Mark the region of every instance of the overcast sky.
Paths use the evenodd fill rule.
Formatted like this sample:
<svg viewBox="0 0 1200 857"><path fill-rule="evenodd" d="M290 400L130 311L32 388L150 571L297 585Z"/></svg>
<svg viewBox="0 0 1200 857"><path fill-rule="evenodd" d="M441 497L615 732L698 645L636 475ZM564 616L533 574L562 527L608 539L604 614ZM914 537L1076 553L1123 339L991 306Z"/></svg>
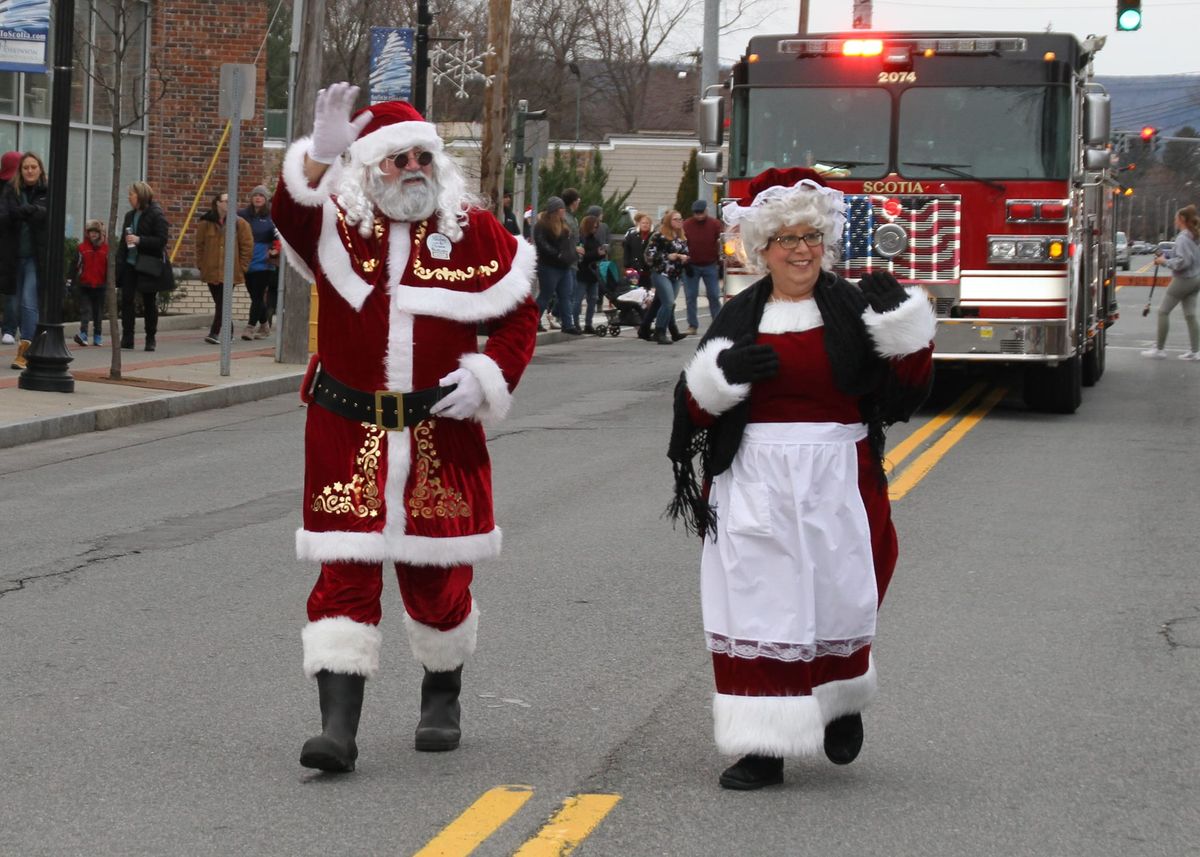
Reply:
<svg viewBox="0 0 1200 857"><path fill-rule="evenodd" d="M1143 0L1143 28L1135 32L1115 32L1116 0L917 0L873 0L873 26L876 30L900 29L1045 31L1070 32L1081 38L1089 34L1106 35L1109 41L1097 57L1095 68L1100 75L1200 73L1200 0ZM767 17L760 26L722 38L721 61L727 65L741 56L751 34L794 32L798 21L799 1L759 0L757 18ZM809 32L837 31L850 28L853 0L811 0ZM682 52L699 46L702 0L694 0L696 22L681 35L688 44L679 48ZM727 9L734 1L723 0Z"/></svg>

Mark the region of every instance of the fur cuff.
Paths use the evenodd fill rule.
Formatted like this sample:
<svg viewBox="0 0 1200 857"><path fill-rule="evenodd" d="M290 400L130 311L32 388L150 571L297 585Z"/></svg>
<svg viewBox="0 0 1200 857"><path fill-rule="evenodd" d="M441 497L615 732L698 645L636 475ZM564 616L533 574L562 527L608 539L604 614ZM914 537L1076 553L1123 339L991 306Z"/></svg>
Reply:
<svg viewBox="0 0 1200 857"><path fill-rule="evenodd" d="M434 672L443 672L457 669L476 649L478 621L480 613L477 604L473 603L470 613L458 626L447 631L440 631L432 627L416 621L406 612L404 617L414 657L422 666Z"/></svg>
<svg viewBox="0 0 1200 857"><path fill-rule="evenodd" d="M305 158L311 149L311 138L305 137L294 142L287 150L282 169L282 179L289 194L299 205L313 207L321 206L330 196L338 185L342 170L340 161L336 161L327 169L316 187L310 185L304 173Z"/></svg>
<svg viewBox="0 0 1200 857"><path fill-rule="evenodd" d="M878 313L869 307L864 311L863 320L875 344L876 353L885 358L905 356L927 347L934 337L937 323L936 314L924 290L919 287L907 287L908 298L895 309L884 313Z"/></svg>
<svg viewBox="0 0 1200 857"><path fill-rule="evenodd" d="M750 753L780 757L799 757L815 755L823 751L824 725L820 704L814 696L770 697L714 694L713 709L715 742L720 752L731 755L742 755Z"/></svg>
<svg viewBox="0 0 1200 857"><path fill-rule="evenodd" d="M876 696L878 687L873 655L871 655L867 672L860 676L839 681L832 681L813 688L813 694L820 703L821 711L825 724L846 714L863 711Z"/></svg>
<svg viewBox="0 0 1200 857"><path fill-rule="evenodd" d="M333 617L311 622L302 629L303 659L303 668L307 677L312 678L321 670L343 674L361 675L369 679L374 677L378 671L381 642L381 633L376 626L357 622L346 617Z"/></svg>
<svg viewBox="0 0 1200 857"><path fill-rule="evenodd" d="M726 337L715 337L698 349L685 370L685 379L688 390L699 406L710 414L719 415L738 404L749 395L750 385L746 383L730 384L717 364L717 357L723 351L733 346L733 342Z"/></svg>
<svg viewBox="0 0 1200 857"><path fill-rule="evenodd" d="M482 353L468 353L460 357L460 367L470 372L480 383L483 390L484 400L475 416L478 421L490 425L501 421L506 417L512 403L512 396L507 383L498 365L493 359Z"/></svg>

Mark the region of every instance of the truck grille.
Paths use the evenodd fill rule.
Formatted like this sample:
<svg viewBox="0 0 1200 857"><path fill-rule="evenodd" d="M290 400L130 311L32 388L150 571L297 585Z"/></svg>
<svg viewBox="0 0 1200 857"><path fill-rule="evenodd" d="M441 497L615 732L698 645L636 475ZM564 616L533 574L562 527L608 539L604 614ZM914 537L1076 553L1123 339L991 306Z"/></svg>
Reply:
<svg viewBox="0 0 1200 857"><path fill-rule="evenodd" d="M908 195L846 194L848 222L842 239L841 258L836 270L848 279L855 280L873 271L886 270L902 281L953 284L959 281L961 197L954 195ZM906 237L902 250L890 259L880 253L875 241L876 231L885 224L895 224L903 229Z"/></svg>

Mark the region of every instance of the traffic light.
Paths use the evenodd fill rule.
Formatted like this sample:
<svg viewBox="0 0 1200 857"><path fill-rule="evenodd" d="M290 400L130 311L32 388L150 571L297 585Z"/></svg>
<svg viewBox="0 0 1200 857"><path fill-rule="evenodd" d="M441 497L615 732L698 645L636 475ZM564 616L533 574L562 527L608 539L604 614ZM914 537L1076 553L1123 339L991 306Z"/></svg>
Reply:
<svg viewBox="0 0 1200 857"><path fill-rule="evenodd" d="M1116 30L1121 31L1132 31L1139 30L1142 23L1141 0L1117 0L1117 9Z"/></svg>
<svg viewBox="0 0 1200 857"><path fill-rule="evenodd" d="M1139 133L1144 147L1145 151L1152 153L1157 151L1159 144L1158 134L1159 135L1158 129L1153 126L1148 125L1142 127Z"/></svg>

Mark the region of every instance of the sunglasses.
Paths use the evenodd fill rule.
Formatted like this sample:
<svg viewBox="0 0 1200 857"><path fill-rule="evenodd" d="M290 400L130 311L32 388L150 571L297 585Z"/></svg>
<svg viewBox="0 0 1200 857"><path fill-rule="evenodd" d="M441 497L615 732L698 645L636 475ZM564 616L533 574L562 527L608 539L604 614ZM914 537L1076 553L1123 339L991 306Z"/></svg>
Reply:
<svg viewBox="0 0 1200 857"><path fill-rule="evenodd" d="M790 234L772 237L768 240L768 244L773 242L782 248L789 251L796 249L802 241L809 247L815 247L820 245L823 241L823 233L819 232L810 232L803 235L798 235Z"/></svg>
<svg viewBox="0 0 1200 857"><path fill-rule="evenodd" d="M405 169L409 162L410 156L415 158L416 163L422 167L427 166L432 163L433 157L433 153L429 151L423 151L415 155L411 152L402 152L385 159L392 162L397 169Z"/></svg>

